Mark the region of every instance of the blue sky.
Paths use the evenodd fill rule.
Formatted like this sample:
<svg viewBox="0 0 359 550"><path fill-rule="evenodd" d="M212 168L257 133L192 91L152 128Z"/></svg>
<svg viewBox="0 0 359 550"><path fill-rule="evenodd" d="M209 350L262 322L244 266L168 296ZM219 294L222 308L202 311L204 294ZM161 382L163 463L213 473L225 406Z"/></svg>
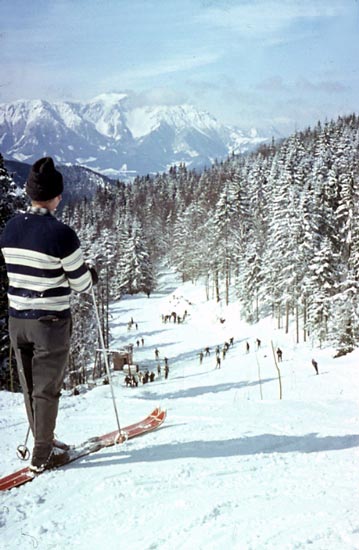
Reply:
<svg viewBox="0 0 359 550"><path fill-rule="evenodd" d="M188 102L211 113L222 122L243 127L274 127L286 133L339 115L358 111L359 89L359 0L50 0L0 0L0 30L1 64L0 102L9 102L17 99L86 100L104 92L126 91L132 94L135 105Z"/></svg>

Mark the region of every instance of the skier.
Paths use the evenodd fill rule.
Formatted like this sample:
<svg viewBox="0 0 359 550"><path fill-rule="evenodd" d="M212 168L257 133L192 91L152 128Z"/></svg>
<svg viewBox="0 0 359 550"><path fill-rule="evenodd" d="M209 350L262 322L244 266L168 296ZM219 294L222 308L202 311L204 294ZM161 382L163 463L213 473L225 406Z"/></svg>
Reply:
<svg viewBox="0 0 359 550"><path fill-rule="evenodd" d="M5 260L9 281L8 297L9 301L9 332L12 346L15 351L20 382L22 387L27 415L34 441L30 470L38 473L63 463L67 457L68 445L53 441L59 400L69 354L71 328L70 291L81 292L91 291L92 284L97 283L97 274L93 268L88 268L84 262L78 237L72 229L55 218L54 213L62 198L63 180L61 173L57 171L51 156L37 160L32 166L27 180L26 191L31 201L31 205L26 213L18 214L7 222L0 240L0 245Z"/></svg>
<svg viewBox="0 0 359 550"><path fill-rule="evenodd" d="M202 350L199 354L200 365L201 363L202 365L203 359L203 353Z"/></svg>
<svg viewBox="0 0 359 550"><path fill-rule="evenodd" d="M315 370L317 375L319 375L318 364L316 360L314 359L312 359L312 364Z"/></svg>
<svg viewBox="0 0 359 550"><path fill-rule="evenodd" d="M219 355L216 355L216 367L214 368L218 369L216 368L221 368L221 360Z"/></svg>
<svg viewBox="0 0 359 550"><path fill-rule="evenodd" d="M282 362L282 357L283 353L281 349L278 347L276 352L277 354L278 362Z"/></svg>
<svg viewBox="0 0 359 550"><path fill-rule="evenodd" d="M167 380L169 372L169 367L167 363L164 368L165 379Z"/></svg>

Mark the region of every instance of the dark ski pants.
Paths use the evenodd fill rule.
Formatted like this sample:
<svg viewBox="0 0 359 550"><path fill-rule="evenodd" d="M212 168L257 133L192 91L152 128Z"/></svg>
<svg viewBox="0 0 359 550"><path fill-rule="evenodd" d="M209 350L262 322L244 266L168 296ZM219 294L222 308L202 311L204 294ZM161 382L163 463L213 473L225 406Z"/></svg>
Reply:
<svg viewBox="0 0 359 550"><path fill-rule="evenodd" d="M69 355L71 328L71 318L62 319L51 316L47 316L40 319L27 319L9 318L9 330L11 342L15 352L20 382L22 387L29 424L34 437L34 447L33 456L46 459L52 447L56 422L59 401Z"/></svg>

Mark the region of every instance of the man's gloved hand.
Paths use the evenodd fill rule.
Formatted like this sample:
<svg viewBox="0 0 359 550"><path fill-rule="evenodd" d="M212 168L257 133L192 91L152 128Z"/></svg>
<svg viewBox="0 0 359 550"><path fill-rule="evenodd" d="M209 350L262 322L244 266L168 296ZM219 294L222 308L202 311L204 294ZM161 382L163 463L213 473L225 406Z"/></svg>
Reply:
<svg viewBox="0 0 359 550"><path fill-rule="evenodd" d="M93 286L97 284L99 279L98 276L96 269L90 265L89 270L91 274Z"/></svg>

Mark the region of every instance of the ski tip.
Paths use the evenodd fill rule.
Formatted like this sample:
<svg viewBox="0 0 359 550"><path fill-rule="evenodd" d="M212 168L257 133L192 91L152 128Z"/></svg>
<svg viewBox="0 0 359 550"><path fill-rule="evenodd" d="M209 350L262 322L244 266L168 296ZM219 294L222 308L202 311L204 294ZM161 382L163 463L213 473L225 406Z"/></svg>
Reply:
<svg viewBox="0 0 359 550"><path fill-rule="evenodd" d="M150 415L150 417L151 417L164 420L166 417L167 413L166 409L163 409L159 404L152 412Z"/></svg>
<svg viewBox="0 0 359 550"><path fill-rule="evenodd" d="M161 407L157 406L152 412L149 416L156 417L161 414Z"/></svg>

